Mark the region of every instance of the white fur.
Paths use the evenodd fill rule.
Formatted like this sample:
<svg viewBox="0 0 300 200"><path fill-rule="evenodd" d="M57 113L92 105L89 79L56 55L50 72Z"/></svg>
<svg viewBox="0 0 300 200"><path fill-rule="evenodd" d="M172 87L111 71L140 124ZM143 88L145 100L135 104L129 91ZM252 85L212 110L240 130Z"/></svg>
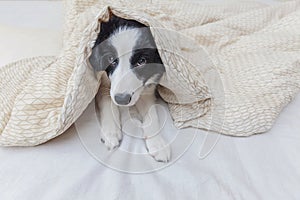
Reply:
<svg viewBox="0 0 300 200"><path fill-rule="evenodd" d="M110 149L116 148L119 144L122 137L120 119L120 113L117 104L114 99L114 95L118 93L124 93L133 94L131 101L127 106L136 106L138 112L142 118L144 139L149 153L156 161L168 162L170 159L170 147L165 142L159 133L160 125L157 111L155 107L154 107L156 99L155 94L155 85L151 84L155 78L149 79L144 87L143 84L130 69L130 58L137 39L142 36L138 29L126 29L122 28L117 31L114 34L110 39L111 44L116 48L119 56L119 65L110 76L111 84L110 96L105 96L97 95L96 100L99 108L100 122L102 129L102 133L101 137L107 147Z"/></svg>
<svg viewBox="0 0 300 200"><path fill-rule="evenodd" d="M136 104L137 109L140 114L142 115L143 121L143 132L147 148L150 155L154 157L155 160L164 162L168 162L170 159L170 148L165 142L159 133L161 129L161 125L159 121L157 109L157 107L155 107L156 100L155 93L155 88L153 85L143 91L143 93L140 97L140 98Z"/></svg>
<svg viewBox="0 0 300 200"><path fill-rule="evenodd" d="M111 89L110 93L112 97L117 93L126 93L133 94L131 103L128 106L134 105L138 99L142 91L141 88L143 84L130 69L130 57L132 56L132 52L136 43L137 38L141 37L141 33L140 33L139 29L129 29L119 28L109 39L112 45L116 48L119 57L119 66L110 77L111 83ZM117 104L113 98L112 98L113 102Z"/></svg>
<svg viewBox="0 0 300 200"><path fill-rule="evenodd" d="M120 123L120 115L118 107L114 104L112 102L110 96L104 96L100 93L99 91L96 97L96 101L98 109L99 116L101 129L101 139L105 144L108 148L110 150L111 150L119 146L119 144L122 138L122 135Z"/></svg>

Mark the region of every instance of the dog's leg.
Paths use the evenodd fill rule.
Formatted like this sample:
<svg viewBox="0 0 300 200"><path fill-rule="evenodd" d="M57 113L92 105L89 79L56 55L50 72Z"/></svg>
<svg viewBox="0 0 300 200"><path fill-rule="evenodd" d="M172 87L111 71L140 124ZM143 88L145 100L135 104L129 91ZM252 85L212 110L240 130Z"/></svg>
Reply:
<svg viewBox="0 0 300 200"><path fill-rule="evenodd" d="M100 119L101 133L101 141L107 146L109 150L111 150L119 146L120 142L122 138L122 134L120 124L120 115L118 107L113 103L110 96L108 95L103 95L101 91L97 93L96 100L96 101L98 113L99 121Z"/></svg>
<svg viewBox="0 0 300 200"><path fill-rule="evenodd" d="M142 115L143 119L143 131L147 149L149 153L156 161L163 162L167 162L170 160L171 154L170 146L167 144L159 133L161 129L161 125L159 121L157 109L156 105L155 107L156 98L154 94L150 92L149 94L142 95L136 105L137 108L140 114Z"/></svg>

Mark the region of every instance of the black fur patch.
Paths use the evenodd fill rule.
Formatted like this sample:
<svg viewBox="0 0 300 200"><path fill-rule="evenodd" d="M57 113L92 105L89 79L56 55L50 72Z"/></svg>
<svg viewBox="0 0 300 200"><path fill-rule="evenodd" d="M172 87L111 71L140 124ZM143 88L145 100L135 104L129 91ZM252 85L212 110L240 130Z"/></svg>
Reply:
<svg viewBox="0 0 300 200"><path fill-rule="evenodd" d="M96 41L95 46L96 46L101 43L105 40L109 38L111 34L115 31L120 27L125 27L123 26L132 27L141 28L146 26L134 20L129 20L118 17L114 15L113 14L108 22L102 22L100 31L99 36Z"/></svg>
<svg viewBox="0 0 300 200"><path fill-rule="evenodd" d="M158 75L156 80L154 82L158 82L161 77L165 71L165 70L158 52L156 48L146 48L144 49L140 49L134 50L133 56L132 56L130 60L131 64L131 68L138 78L138 79L142 80L144 84L149 79L155 75ZM138 66L137 64L138 60L142 57L146 60L146 64L142 66Z"/></svg>
<svg viewBox="0 0 300 200"><path fill-rule="evenodd" d="M118 28L123 26L141 28L146 27L146 26L136 21L132 20L128 20L112 15L109 21L107 22L102 22L100 32L94 46L92 50L92 54L89 59L90 63L95 70L96 71L102 71L106 70L108 74L109 74L113 73L114 69L107 63L105 61L105 53L111 53L115 55L117 57L115 48L111 46L107 41L106 43L107 40Z"/></svg>
<svg viewBox="0 0 300 200"><path fill-rule="evenodd" d="M118 59L117 53L114 47L107 40L118 28L123 27L127 27L142 28L140 29L142 37L137 38L136 44L133 50L133 56L130 58L131 68L138 78L143 81L144 84L149 79L155 75L157 75L157 83L165 70L162 61L160 57L153 37L151 33L150 28L136 21L132 20L123 19L116 16L112 15L109 21L101 23L101 29L99 35L93 48L93 52L89 59L91 64L96 71L106 71L108 75L112 74L115 69L107 60L107 56L112 56ZM138 67L137 63L141 57L146 58L146 64Z"/></svg>

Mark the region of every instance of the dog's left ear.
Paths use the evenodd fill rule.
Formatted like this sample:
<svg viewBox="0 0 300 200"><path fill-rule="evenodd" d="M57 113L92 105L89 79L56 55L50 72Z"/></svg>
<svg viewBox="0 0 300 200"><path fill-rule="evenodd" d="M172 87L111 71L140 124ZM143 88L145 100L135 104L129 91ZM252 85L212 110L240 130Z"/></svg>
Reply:
<svg viewBox="0 0 300 200"><path fill-rule="evenodd" d="M93 48L91 56L89 57L89 61L91 65L94 69L96 71L102 71L106 70L106 67L102 65L101 60L101 58L100 45L98 45Z"/></svg>

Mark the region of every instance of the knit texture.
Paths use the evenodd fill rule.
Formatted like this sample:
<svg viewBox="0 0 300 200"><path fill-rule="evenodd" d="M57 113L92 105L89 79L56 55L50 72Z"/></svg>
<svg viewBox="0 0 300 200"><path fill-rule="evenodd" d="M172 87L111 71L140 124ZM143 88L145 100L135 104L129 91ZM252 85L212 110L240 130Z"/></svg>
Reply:
<svg viewBox="0 0 300 200"><path fill-rule="evenodd" d="M64 42L62 51L58 57L41 57L25 59L0 68L0 144L6 146L29 146L41 144L61 134L75 122L95 96L101 86L107 92L109 85L105 72L95 72L87 61L100 29L100 22L108 20L111 14L128 19L134 19L150 27L166 70L158 89L161 96L168 104L174 123L178 128L193 127L234 136L247 136L269 130L284 106L291 101L299 90L300 84L300 1L294 1L268 6L256 3L245 3L217 5L209 5L198 3L167 2L140 0L123 1L93 0L65 0L65 10Z"/></svg>

